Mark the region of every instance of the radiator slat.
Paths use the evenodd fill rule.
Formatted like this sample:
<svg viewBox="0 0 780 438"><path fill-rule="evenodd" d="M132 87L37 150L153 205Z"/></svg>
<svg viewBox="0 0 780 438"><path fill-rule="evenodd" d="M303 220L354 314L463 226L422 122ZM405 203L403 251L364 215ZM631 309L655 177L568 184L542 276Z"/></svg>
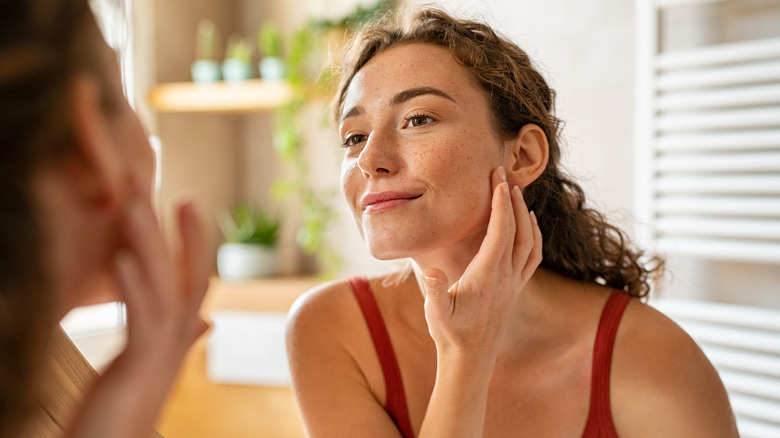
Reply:
<svg viewBox="0 0 780 438"><path fill-rule="evenodd" d="M659 54L657 58L657 67L661 70L684 69L694 67L710 66L717 65L748 62L765 59L775 59L780 58L780 38L766 38L756 40L728 43L715 46L669 52Z"/></svg>
<svg viewBox="0 0 780 438"><path fill-rule="evenodd" d="M715 130L761 128L780 126L780 107L771 107L769 108L754 108L724 111L708 111L677 113L662 113L656 119L656 128L661 133L665 133L677 131Z"/></svg>
<svg viewBox="0 0 780 438"><path fill-rule="evenodd" d="M713 68L707 68L684 70L676 70L659 74L657 78L657 90L663 92L668 91L689 89L691 90L712 87L722 87L776 82L780 81L780 61L763 62Z"/></svg>
<svg viewBox="0 0 780 438"><path fill-rule="evenodd" d="M780 417L780 403L769 401L759 399L730 393L729 397L734 411L737 416L743 416L763 421L770 424L777 424L780 429L780 423L777 422Z"/></svg>
<svg viewBox="0 0 780 438"><path fill-rule="evenodd" d="M749 374L743 372L721 369L720 374L725 386L732 392L750 396L756 396L775 401L780 403L780 380L774 378Z"/></svg>
<svg viewBox="0 0 780 438"><path fill-rule="evenodd" d="M780 337L780 310L766 309L756 307L704 301L669 298L657 298L653 300L652 305L674 319L685 321L707 321L727 325L752 328L769 332L776 332ZM780 374L780 365L777 370Z"/></svg>
<svg viewBox="0 0 780 438"><path fill-rule="evenodd" d="M735 176L731 175L703 176L686 175L680 176L660 176L656 183L656 191L660 194L668 193L673 194L687 193L710 194L731 194L780 195L780 175L743 175Z"/></svg>
<svg viewBox="0 0 780 438"><path fill-rule="evenodd" d="M666 154L659 157L657 161L657 171L666 173L677 172L693 173L700 172L780 172L780 151L772 151L770 152L735 153L702 153Z"/></svg>
<svg viewBox="0 0 780 438"><path fill-rule="evenodd" d="M738 349L767 352L776 355L780 355L780 337L776 334L769 334L754 330L735 328L730 327L726 328L716 325L687 321L684 325L685 330L695 339L702 344L728 347Z"/></svg>
<svg viewBox="0 0 780 438"><path fill-rule="evenodd" d="M764 422L743 417L736 417L738 429L742 438L761 438L776 437L780 436L780 425Z"/></svg>
<svg viewBox="0 0 780 438"><path fill-rule="evenodd" d="M780 381L780 357L770 355L766 354L740 350L736 350L712 345L700 345L703 351L720 372L722 370L737 370L743 372L748 372L768 376Z"/></svg>
<svg viewBox="0 0 780 438"><path fill-rule="evenodd" d="M771 85L751 86L712 90L684 91L661 94L657 101L657 110L664 112L669 112L696 109L712 109L748 106L761 106L775 104L780 101L780 85L773 84Z"/></svg>
<svg viewBox="0 0 780 438"><path fill-rule="evenodd" d="M766 242L759 242L743 240L736 241L727 239L709 238L705 239L685 236L676 236L669 238L661 236L657 238L656 245L657 251L663 254L681 254L709 259L729 261L738 260L749 262L768 263L780 263L780 243Z"/></svg>
<svg viewBox="0 0 780 438"><path fill-rule="evenodd" d="M763 150L768 149L775 150L780 149L780 128L771 130L754 130L742 132L711 132L689 133L672 133L656 138L655 144L659 152L678 151L712 151L735 150Z"/></svg>
<svg viewBox="0 0 780 438"><path fill-rule="evenodd" d="M666 215L658 220L658 227L667 234L677 234L687 236L704 236L769 240L775 240L780 241L780 221L731 218L691 217L671 216Z"/></svg>
<svg viewBox="0 0 780 438"><path fill-rule="evenodd" d="M695 214L719 216L725 216L780 217L780 199L769 197L755 197L739 196L725 197L711 196L707 197L701 196L692 196L674 195L672 196L662 196L657 199L657 211L661 214L667 213L682 214Z"/></svg>

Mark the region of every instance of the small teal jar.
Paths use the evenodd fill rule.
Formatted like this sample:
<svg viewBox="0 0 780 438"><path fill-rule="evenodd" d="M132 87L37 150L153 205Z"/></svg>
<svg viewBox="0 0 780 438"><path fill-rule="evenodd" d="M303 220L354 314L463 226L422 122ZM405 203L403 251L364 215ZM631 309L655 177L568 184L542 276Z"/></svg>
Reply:
<svg viewBox="0 0 780 438"><path fill-rule="evenodd" d="M241 59L229 58L222 63L222 77L227 82L241 82L250 79L252 76L252 67L250 63Z"/></svg>
<svg viewBox="0 0 780 438"><path fill-rule="evenodd" d="M259 66L260 75L263 80L276 81L284 79L286 72L286 68L282 58L278 57L266 56L261 59Z"/></svg>
<svg viewBox="0 0 780 438"><path fill-rule="evenodd" d="M191 66L191 74L194 82L203 84L216 82L220 80L220 67L218 62L214 60L200 59L202 60L196 60Z"/></svg>

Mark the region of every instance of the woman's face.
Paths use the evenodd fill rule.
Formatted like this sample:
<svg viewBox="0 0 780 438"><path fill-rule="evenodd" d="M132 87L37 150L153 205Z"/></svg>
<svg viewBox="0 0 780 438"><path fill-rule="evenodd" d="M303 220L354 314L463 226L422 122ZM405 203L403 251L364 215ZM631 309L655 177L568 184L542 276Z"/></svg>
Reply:
<svg viewBox="0 0 780 438"><path fill-rule="evenodd" d="M114 253L122 244L122 238L119 231L117 218L123 210L126 200L137 195L137 188L139 184L150 201L155 171L155 157L140 121L124 97L120 73L115 54L107 45L103 45L103 70L92 73L100 76L100 93L107 93L108 100L112 102L110 109L99 108L100 114L95 116L100 120L102 136L99 140L105 156L110 156L109 164L105 164L103 171L107 173L107 180L112 180L112 196L116 196L113 211L107 212L108 229L96 229L95 233L104 244L97 252L112 257ZM67 309L80 305L117 300L113 269L106 269L93 276L91 272L85 275L87 284L67 292L64 303Z"/></svg>
<svg viewBox="0 0 780 438"><path fill-rule="evenodd" d="M490 172L504 163L504 149L493 128L486 98L469 71L458 63L445 48L428 44L408 44L392 48L374 57L355 75L346 92L339 130L345 149L341 183L343 193L372 255L379 259L389 259L420 256L437 251L477 248L483 239L489 216L491 200Z"/></svg>
<svg viewBox="0 0 780 438"><path fill-rule="evenodd" d="M106 45L107 61L108 84L109 90L105 91L111 93L114 100L118 102L116 111L112 112L108 115L111 126L110 132L111 140L116 146L121 158L126 165L125 172L134 175L142 184L148 188L147 193L151 196L151 190L154 177L155 163L154 153L149 144L147 135L139 119L124 96L120 72L115 52Z"/></svg>

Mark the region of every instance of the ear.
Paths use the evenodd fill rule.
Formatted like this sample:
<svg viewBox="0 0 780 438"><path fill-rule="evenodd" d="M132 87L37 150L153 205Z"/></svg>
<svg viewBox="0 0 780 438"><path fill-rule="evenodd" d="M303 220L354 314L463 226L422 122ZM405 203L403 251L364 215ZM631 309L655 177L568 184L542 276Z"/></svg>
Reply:
<svg viewBox="0 0 780 438"><path fill-rule="evenodd" d="M109 120L101 102L101 89L96 79L88 74L81 74L73 78L71 86L69 119L71 123L75 151L70 168L73 179L77 184L81 199L102 210L114 208L118 203L120 192L121 161L111 141Z"/></svg>
<svg viewBox="0 0 780 438"><path fill-rule="evenodd" d="M537 124L526 124L520 130L516 138L508 141L505 146L505 167L510 185L517 185L521 188L524 188L538 178L545 169L549 158L549 144L545 133Z"/></svg>

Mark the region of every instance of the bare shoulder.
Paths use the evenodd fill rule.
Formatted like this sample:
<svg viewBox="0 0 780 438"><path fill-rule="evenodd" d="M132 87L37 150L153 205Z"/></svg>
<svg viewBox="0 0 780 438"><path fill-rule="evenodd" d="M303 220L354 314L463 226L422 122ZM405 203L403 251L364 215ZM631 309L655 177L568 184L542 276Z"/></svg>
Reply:
<svg viewBox="0 0 780 438"><path fill-rule="evenodd" d="M375 437L397 436L397 430L375 394L375 388L381 386L382 375L360 308L346 279L322 284L308 291L297 300L290 312L287 325L287 350L294 392L305 427L307 436L365 436L365 431L370 429Z"/></svg>
<svg viewBox="0 0 780 438"><path fill-rule="evenodd" d="M620 325L615 343L611 378L612 386L611 395L614 422L620 435L633 436L691 436L730 437L737 436L736 427L725 389L715 369L692 338L673 321L652 307L633 299L628 306Z"/></svg>
<svg viewBox="0 0 780 438"><path fill-rule="evenodd" d="M347 280L343 279L321 284L307 291L296 300L288 314L287 333L288 341L299 340L305 340L319 342L324 339L338 340L343 339L343 335L349 332L348 328L354 326L350 321L359 315L356 302L352 295L350 286Z"/></svg>

